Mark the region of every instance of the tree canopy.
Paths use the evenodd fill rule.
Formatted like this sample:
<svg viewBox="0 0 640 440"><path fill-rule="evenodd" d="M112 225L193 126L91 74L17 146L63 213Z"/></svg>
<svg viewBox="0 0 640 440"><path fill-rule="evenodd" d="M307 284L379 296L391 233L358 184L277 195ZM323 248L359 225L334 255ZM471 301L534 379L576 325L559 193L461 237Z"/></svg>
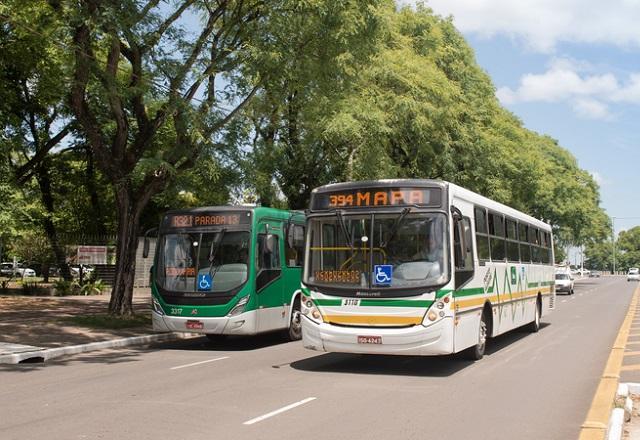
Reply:
<svg viewBox="0 0 640 440"><path fill-rule="evenodd" d="M553 139L526 129L518 118L500 105L490 78L476 62L473 51L449 19L437 16L425 5L399 8L393 0L275 0L96 1L7 0L0 7L0 153L0 244L24 260L25 243L40 242L45 235L59 260L60 236L85 232L118 235L118 274L112 294L111 313L130 313L135 250L141 230L157 225L161 213L167 209L257 200L264 205L304 209L315 186L338 181L386 178L430 178L451 181L548 222L554 227L557 247L574 244L597 250L610 231L610 221L600 205L598 186L590 174L580 168L575 157ZM631 261L637 255L631 232L620 237L620 246Z"/></svg>

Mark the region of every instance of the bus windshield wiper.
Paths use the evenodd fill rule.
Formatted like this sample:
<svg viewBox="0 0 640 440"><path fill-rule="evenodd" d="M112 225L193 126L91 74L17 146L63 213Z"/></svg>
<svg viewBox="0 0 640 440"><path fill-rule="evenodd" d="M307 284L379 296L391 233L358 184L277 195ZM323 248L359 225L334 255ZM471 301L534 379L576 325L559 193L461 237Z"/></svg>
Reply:
<svg viewBox="0 0 640 440"><path fill-rule="evenodd" d="M222 229L219 233L217 239L212 242L208 259L209 263L210 263L209 268L209 274L212 280L221 265L214 266L214 262L218 251L222 242L224 236L226 232L226 229Z"/></svg>
<svg viewBox="0 0 640 440"><path fill-rule="evenodd" d="M390 230L388 235L387 240L380 245L380 248L385 248L391 241L394 238L397 231L407 215L412 211L412 207L405 207L395 221Z"/></svg>
<svg viewBox="0 0 640 440"><path fill-rule="evenodd" d="M342 211L338 210L336 210L336 215L338 219L338 223L339 223L344 235L347 242L347 243L352 251L353 253L354 249L354 245L350 234L345 224Z"/></svg>

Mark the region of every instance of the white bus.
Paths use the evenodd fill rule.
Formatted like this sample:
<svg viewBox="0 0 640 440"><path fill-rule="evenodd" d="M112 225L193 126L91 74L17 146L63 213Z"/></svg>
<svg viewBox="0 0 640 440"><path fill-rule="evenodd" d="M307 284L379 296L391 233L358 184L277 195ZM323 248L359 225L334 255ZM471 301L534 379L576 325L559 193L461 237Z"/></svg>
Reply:
<svg viewBox="0 0 640 440"><path fill-rule="evenodd" d="M412 355L435 355L456 353L465 350L472 359L480 359L484 354L487 339L525 325L534 333L540 328L540 319L553 309L555 301L552 232L549 225L528 215L445 181L404 179L338 183L316 188L312 193L307 219L307 242L301 301L303 344L308 349L333 352Z"/></svg>

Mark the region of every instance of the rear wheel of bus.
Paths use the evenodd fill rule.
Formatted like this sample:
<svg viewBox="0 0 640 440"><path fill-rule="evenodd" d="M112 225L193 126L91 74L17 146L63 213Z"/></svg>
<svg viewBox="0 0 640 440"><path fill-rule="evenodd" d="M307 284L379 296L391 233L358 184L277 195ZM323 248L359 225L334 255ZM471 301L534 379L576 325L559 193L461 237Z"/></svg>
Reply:
<svg viewBox="0 0 640 440"><path fill-rule="evenodd" d="M534 320L529 324L528 329L530 332L534 333L538 332L540 328L541 306L541 301L539 297L536 301L536 304Z"/></svg>
<svg viewBox="0 0 640 440"><path fill-rule="evenodd" d="M480 321L479 325L478 334L478 343L468 349L466 353L467 357L471 360L480 360L484 356L486 347L487 335L487 322L486 311L483 311Z"/></svg>

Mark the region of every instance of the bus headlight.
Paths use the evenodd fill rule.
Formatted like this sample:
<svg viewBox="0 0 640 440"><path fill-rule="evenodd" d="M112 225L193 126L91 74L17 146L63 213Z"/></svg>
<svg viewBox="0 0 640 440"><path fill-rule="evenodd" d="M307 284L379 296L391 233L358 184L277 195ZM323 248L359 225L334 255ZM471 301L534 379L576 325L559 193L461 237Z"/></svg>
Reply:
<svg viewBox="0 0 640 440"><path fill-rule="evenodd" d="M422 325L427 326L433 324L442 319L448 316L453 316L453 306L452 293L448 293L448 294L436 300L427 311L423 319Z"/></svg>
<svg viewBox="0 0 640 440"><path fill-rule="evenodd" d="M152 305L153 311L160 315L164 315L165 314L159 302L156 298L152 296Z"/></svg>
<svg viewBox="0 0 640 440"><path fill-rule="evenodd" d="M244 297L240 299L236 305L230 311L227 316L230 317L236 316L244 312L247 304L249 300L249 296L244 296Z"/></svg>
<svg viewBox="0 0 640 440"><path fill-rule="evenodd" d="M301 297L301 313L305 316L317 323L321 323L323 322L321 313L319 311L312 300L312 299L302 294Z"/></svg>

